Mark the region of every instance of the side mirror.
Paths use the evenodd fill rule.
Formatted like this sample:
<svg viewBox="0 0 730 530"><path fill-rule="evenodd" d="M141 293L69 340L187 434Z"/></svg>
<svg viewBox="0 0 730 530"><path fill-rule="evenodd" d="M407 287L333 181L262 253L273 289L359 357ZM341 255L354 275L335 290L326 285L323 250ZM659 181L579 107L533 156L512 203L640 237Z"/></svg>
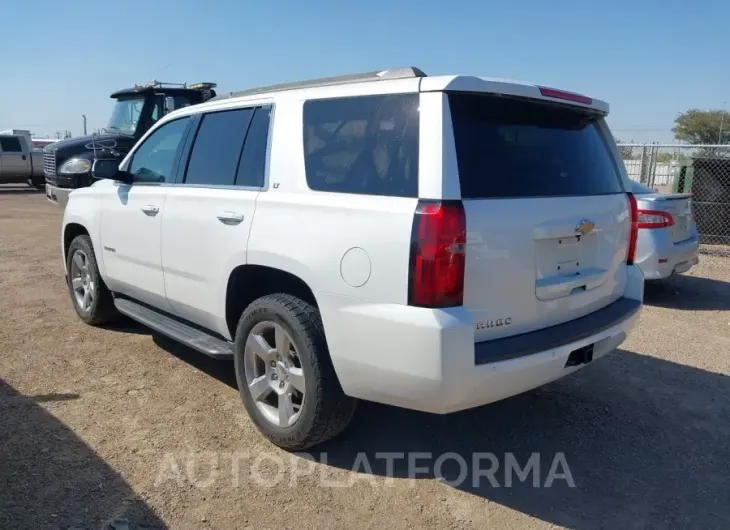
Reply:
<svg viewBox="0 0 730 530"><path fill-rule="evenodd" d="M133 176L129 173L125 171L119 170L119 159L96 159L93 163L91 173L92 177L96 179L109 179L129 184L131 184L133 180Z"/></svg>
<svg viewBox="0 0 730 530"><path fill-rule="evenodd" d="M175 110L175 101L173 97L167 96L169 97L165 97L164 101L164 105L165 113L173 112L171 111Z"/></svg>

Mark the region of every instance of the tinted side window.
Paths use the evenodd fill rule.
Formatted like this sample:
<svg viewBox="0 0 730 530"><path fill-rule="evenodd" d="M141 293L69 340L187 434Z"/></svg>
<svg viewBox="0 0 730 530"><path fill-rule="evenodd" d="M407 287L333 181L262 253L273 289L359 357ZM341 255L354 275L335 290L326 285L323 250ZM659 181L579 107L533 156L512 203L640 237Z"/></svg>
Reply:
<svg viewBox="0 0 730 530"><path fill-rule="evenodd" d="M612 155L598 127L601 118L573 108L513 98L466 94L450 94L449 99L462 195L464 199L563 196L589 196L622 192L622 187Z"/></svg>
<svg viewBox="0 0 730 530"><path fill-rule="evenodd" d="M235 183L238 186L264 187L266 157L269 132L271 107L262 107L256 109L249 127L239 165Z"/></svg>
<svg viewBox="0 0 730 530"><path fill-rule="evenodd" d="M239 109L235 110L209 113L204 115L193 144L185 178L185 184L228 185L233 185L236 177L236 170L244 140L253 113L252 109Z"/></svg>
<svg viewBox="0 0 730 530"><path fill-rule="evenodd" d="M174 178L173 171L177 154L183 140L185 131L190 119L189 116L166 123L152 133L136 151L129 166L128 171L133 174L135 182L153 182L157 183L172 182Z"/></svg>
<svg viewBox="0 0 730 530"><path fill-rule="evenodd" d="M18 138L14 137L5 137L0 139L0 147L2 147L2 151L7 152L22 152L21 144Z"/></svg>
<svg viewBox="0 0 730 530"><path fill-rule="evenodd" d="M306 176L309 187L314 190L348 193L410 197L418 197L418 94L397 94L307 101L304 105L304 128L303 132Z"/></svg>
<svg viewBox="0 0 730 530"><path fill-rule="evenodd" d="M158 100L154 105L152 111L151 117L151 121L153 124L157 122L163 115L163 110L161 101Z"/></svg>

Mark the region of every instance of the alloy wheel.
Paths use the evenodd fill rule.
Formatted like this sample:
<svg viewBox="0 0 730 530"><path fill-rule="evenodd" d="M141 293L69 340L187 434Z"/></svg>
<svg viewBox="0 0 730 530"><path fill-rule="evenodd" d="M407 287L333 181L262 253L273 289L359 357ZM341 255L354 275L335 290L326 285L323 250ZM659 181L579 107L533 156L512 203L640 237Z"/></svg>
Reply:
<svg viewBox="0 0 730 530"><path fill-rule="evenodd" d="M83 311L89 311L94 300L95 296L95 284L91 275L89 258L84 251L77 249L72 256L70 269L71 285L77 306Z"/></svg>
<svg viewBox="0 0 730 530"><path fill-rule="evenodd" d="M265 418L274 425L282 428L291 426L298 420L305 404L305 379L297 349L289 334L282 325L269 321L261 321L254 326L246 339L244 357L244 371L248 390L256 406Z"/></svg>

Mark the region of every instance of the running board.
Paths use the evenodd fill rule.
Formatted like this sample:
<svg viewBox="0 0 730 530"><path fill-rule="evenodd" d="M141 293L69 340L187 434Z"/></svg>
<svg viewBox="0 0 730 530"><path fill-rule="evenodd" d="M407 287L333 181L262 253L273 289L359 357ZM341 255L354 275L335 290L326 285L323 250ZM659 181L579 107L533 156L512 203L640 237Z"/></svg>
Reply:
<svg viewBox="0 0 730 530"><path fill-rule="evenodd" d="M140 323L179 342L211 357L221 359L233 359L233 347L232 343L216 337L133 301L123 298L114 298L114 304L119 312Z"/></svg>

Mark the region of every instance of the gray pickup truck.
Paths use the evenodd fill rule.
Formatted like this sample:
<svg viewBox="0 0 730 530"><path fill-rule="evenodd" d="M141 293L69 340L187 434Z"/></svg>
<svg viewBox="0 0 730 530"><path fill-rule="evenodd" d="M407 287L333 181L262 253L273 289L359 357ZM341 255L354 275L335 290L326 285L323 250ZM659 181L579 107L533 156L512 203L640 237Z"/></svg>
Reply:
<svg viewBox="0 0 730 530"><path fill-rule="evenodd" d="M30 139L24 135L10 135L0 134L0 184L13 183L25 183L37 189L44 189L45 182L42 151L33 149Z"/></svg>

